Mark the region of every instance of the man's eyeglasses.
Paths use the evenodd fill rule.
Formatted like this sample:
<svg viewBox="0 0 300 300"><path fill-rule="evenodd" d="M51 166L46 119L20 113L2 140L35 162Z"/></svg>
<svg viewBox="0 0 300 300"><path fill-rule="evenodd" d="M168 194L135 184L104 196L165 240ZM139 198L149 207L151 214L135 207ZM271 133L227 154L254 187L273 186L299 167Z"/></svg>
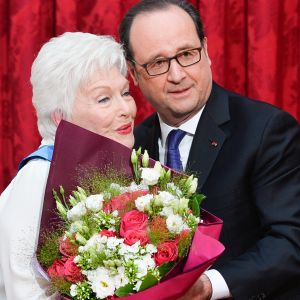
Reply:
<svg viewBox="0 0 300 300"><path fill-rule="evenodd" d="M195 48L184 50L176 54L175 56L171 57L162 58L158 58L150 62L144 64L140 64L135 61L136 60L130 60L134 63L139 65L145 69L149 76L155 76L163 74L168 72L170 67L171 59L175 59L179 65L183 67L187 67L197 63L201 60L201 53L202 47L197 47L199 48Z"/></svg>

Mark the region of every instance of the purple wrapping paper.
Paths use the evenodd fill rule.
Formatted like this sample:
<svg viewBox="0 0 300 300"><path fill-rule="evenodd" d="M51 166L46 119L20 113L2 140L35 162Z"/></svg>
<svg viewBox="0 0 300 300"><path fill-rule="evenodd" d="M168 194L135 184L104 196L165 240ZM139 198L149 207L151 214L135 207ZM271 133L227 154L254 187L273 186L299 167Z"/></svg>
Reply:
<svg viewBox="0 0 300 300"><path fill-rule="evenodd" d="M58 192L60 184L64 187L66 198L75 189L78 183L79 170L92 168L101 169L107 165L111 168L116 170L118 174L123 174L132 177L132 169L130 159L131 153L130 149L116 142L75 125L62 120L57 129L53 156L51 164L46 188L41 223L39 244L41 241L41 232L48 230L59 221L56 212L56 207L52 192L53 188ZM222 226L222 221L213 215L203 209L201 212L202 223L199 224L192 243L185 265L170 274L155 286L139 293L121 298L124 299L137 300L148 299L167 300L175 299L184 294L204 271L213 264L213 263L224 250L224 247L218 240ZM152 160L149 164L153 164Z"/></svg>

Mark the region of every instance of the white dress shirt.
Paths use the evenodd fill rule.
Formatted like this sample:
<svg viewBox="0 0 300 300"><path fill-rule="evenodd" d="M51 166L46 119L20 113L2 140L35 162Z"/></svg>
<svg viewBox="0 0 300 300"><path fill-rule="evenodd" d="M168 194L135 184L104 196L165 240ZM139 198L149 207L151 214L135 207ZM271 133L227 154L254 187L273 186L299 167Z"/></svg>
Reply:
<svg viewBox="0 0 300 300"><path fill-rule="evenodd" d="M26 164L17 174L5 190L0 197L0 235L1 239L0 246L0 300L35 300L54 299L54 296L46 296L45 292L49 286L49 282L38 275L33 264L33 259L39 233L39 228L45 190L50 164L48 161L40 159L33 159Z"/></svg>
<svg viewBox="0 0 300 300"><path fill-rule="evenodd" d="M158 141L159 149L159 160L165 164L166 160L166 154L167 147L166 143L167 137L171 130L176 129L181 129L187 133L182 140L178 147L183 168L185 170L187 164L188 158L192 143L201 115L203 111L204 106L196 115L178 127L174 127L170 126L163 122L161 118L158 113L161 131L161 137ZM212 269L205 272L205 273L211 281L213 294L212 295L211 300L221 299L230 297L229 289L223 277L217 270Z"/></svg>

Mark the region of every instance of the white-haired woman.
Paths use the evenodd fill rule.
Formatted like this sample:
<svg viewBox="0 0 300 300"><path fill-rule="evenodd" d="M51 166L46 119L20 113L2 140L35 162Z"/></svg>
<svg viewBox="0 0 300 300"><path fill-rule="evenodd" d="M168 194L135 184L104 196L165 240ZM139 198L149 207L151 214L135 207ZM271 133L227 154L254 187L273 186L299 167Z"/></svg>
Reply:
<svg viewBox="0 0 300 300"><path fill-rule="evenodd" d="M57 126L62 119L117 141L131 148L134 142L133 132L133 124L136 112L136 105L129 92L129 84L126 78L127 69L122 47L109 36L98 36L87 33L74 32L64 34L51 40L42 47L32 66L31 77L33 92L33 103L36 110L38 127L42 140L41 151L51 153ZM51 299L44 293L47 289L47 282L37 276L31 261L35 251L46 183L50 165L49 160L37 158L30 160L19 172L2 194L0 200L0 300L39 299Z"/></svg>

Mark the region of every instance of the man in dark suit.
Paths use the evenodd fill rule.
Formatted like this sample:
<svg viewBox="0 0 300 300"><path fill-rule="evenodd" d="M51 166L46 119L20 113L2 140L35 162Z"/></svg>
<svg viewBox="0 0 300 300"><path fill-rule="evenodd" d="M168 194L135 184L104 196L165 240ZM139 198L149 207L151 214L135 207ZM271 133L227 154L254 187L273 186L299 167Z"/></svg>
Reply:
<svg viewBox="0 0 300 300"><path fill-rule="evenodd" d="M290 115L270 105L229 92L212 81L209 56L207 50L207 44L199 14L193 7L184 1L170 0L145 0L133 7L124 18L120 27L120 37L125 48L131 74L135 84L139 86L142 92L158 113L151 116L135 129L136 145L147 149L152 157L177 168L196 173L199 179L198 190L206 194L207 198L203 203L203 207L224 220L223 230L220 238L226 249L220 260L198 280L182 299L218 299L232 297L236 299L300 299L300 126ZM175 151L175 166L169 156L170 151ZM175 134L177 140L171 149Z"/></svg>

